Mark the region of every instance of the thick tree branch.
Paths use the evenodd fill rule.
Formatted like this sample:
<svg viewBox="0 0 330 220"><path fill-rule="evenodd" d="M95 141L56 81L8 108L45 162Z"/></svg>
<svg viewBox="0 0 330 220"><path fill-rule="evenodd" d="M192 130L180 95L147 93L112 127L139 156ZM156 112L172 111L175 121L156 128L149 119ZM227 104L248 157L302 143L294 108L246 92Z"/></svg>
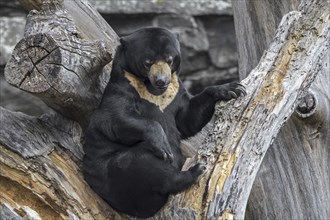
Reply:
<svg viewBox="0 0 330 220"><path fill-rule="evenodd" d="M5 146L9 149L20 155L26 159L38 156L46 155L52 152L56 146L60 146L68 150L73 154L75 161L79 161L83 158L82 142L81 144L82 132L81 127L75 122L67 119L59 114L54 113L52 114L46 114L38 118L30 116L17 112L11 112L1 107L0 108L2 129L0 130L1 144Z"/></svg>
<svg viewBox="0 0 330 220"><path fill-rule="evenodd" d="M284 125L268 150L260 167L249 197L245 218L252 219L327 219L330 214L330 173L329 163L330 147L329 127L330 121L330 104L329 100L330 94L329 86L330 78L329 72L330 52L328 48L328 54L323 58L321 71L312 84L306 96L302 98L295 112ZM283 15L290 11L298 9L299 4L295 4L300 0L280 1L267 0L257 1L241 0L243 1L233 1L236 35L238 41L240 73L241 79L245 78L250 71L256 66L262 54L271 42L279 22Z"/></svg>

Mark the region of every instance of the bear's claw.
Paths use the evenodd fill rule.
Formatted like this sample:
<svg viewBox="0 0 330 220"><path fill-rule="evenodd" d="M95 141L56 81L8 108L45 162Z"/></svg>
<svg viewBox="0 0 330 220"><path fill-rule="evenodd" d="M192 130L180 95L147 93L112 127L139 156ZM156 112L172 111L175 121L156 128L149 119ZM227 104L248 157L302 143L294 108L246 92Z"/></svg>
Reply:
<svg viewBox="0 0 330 220"><path fill-rule="evenodd" d="M172 153L171 152L167 153L165 151L164 156L164 161L168 161L172 163L174 159L174 157Z"/></svg>
<svg viewBox="0 0 330 220"><path fill-rule="evenodd" d="M197 177L201 175L206 169L207 168L205 164L199 163L197 163L197 164L190 168L189 169L190 172Z"/></svg>
<svg viewBox="0 0 330 220"><path fill-rule="evenodd" d="M222 100L227 101L233 99L237 99L238 97L243 95L243 96L247 95L245 86L239 83L227 83L227 84L215 86L208 87L207 90L208 93L213 96L215 101L219 101Z"/></svg>

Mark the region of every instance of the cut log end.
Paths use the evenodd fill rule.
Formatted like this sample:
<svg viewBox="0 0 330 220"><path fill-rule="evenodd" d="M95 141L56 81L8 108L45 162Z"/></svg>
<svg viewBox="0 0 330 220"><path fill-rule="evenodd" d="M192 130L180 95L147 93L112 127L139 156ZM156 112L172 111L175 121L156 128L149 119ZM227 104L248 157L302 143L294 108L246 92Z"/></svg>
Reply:
<svg viewBox="0 0 330 220"><path fill-rule="evenodd" d="M111 66L107 65L112 59L115 45L106 39L84 39L79 32L73 18L68 14L66 9L62 0L55 1L44 1L40 11L32 10L28 16L25 33L25 38L20 41L16 46L10 59L5 68L5 76L7 81L11 84L27 92L32 93L41 99L50 107L64 115L79 122L84 127L87 123L91 113L98 105L105 87L110 77Z"/></svg>
<svg viewBox="0 0 330 220"><path fill-rule="evenodd" d="M54 38L54 36L44 33L29 36L21 40L17 45L10 60L6 66L5 75L7 82L25 91L32 93L41 93L46 92L50 93L67 91L67 87L71 87L70 91L78 87L78 85L85 84L91 81L90 78L95 78L91 73L97 73L97 70L101 70L104 66L112 60L112 55L108 52L107 45L102 41L98 41L91 43L85 42L75 39L71 39L71 41L64 42Z"/></svg>
<svg viewBox="0 0 330 220"><path fill-rule="evenodd" d="M6 66L5 73L6 80L11 84L25 91L33 93L41 93L46 91L52 87L55 84L56 80L54 80L58 74L59 69L55 66L49 65L51 57L56 57L58 64L62 58L62 57L58 50L58 46L55 42L53 38L44 34L38 34L36 35L30 36L20 41L17 45L12 55L11 59Z"/></svg>

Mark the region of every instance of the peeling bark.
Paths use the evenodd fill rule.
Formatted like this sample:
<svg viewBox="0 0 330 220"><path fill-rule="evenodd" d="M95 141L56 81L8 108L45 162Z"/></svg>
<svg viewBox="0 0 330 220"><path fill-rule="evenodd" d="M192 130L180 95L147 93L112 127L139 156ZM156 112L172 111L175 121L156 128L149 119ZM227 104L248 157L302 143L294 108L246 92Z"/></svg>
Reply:
<svg viewBox="0 0 330 220"><path fill-rule="evenodd" d="M243 219L248 198L256 175L267 150L284 123L294 111L297 101L305 92L320 70L329 47L329 14L324 10L326 3L320 0L311 2L303 2L299 11L295 11L284 16L273 41L257 66L242 83L247 87L248 95L226 103L221 102L216 106L215 120L195 158L189 161L197 160L205 163L208 169L199 182L184 192L172 196L164 208L151 219ZM44 117L38 119L0 109L2 117L1 122L6 122L6 128L2 127L0 131L0 165L4 168L0 172L0 187L11 187L6 190L7 194L0 198L0 202L15 208L23 217L24 203L12 193L17 191L30 196L30 207L48 220L52 217L91 219L133 219L127 216L116 213L93 193L83 179L79 167L81 152L80 131L75 123L59 115ZM46 2L41 11L31 11L28 26L42 32L33 31L20 42L6 68L6 77L12 84L35 94L63 115L77 121L83 126L88 120L88 116L99 100L102 92L109 66L103 68L114 48L105 43L98 44L89 40L107 39L88 36L89 32L83 28L76 34L83 22L69 18L66 9L75 18L79 18L79 13L85 13L79 6L83 5L90 8L83 0L64 1L64 7L61 1ZM54 33L44 22L51 15L50 22L65 20L56 24ZM62 58L56 67L51 65L51 71L43 70L44 66L54 63L58 56ZM85 58L87 53L83 69L78 67L77 62ZM38 78L42 78L38 85L32 83ZM44 16L42 20L34 20L34 17ZM95 63L87 57L97 57ZM67 98L73 98L72 102L66 103ZM44 204L41 208L31 204ZM78 47L77 53L71 52L76 50L71 46ZM190 140L186 146L195 144ZM30 150L24 151L24 144ZM93 10L91 17L98 13ZM98 91L91 95L93 88ZM92 45L102 45L95 49ZM16 128L26 126L21 131ZM57 12L47 14L48 10ZM100 29L102 33L110 31ZM58 38L63 33L66 37ZM69 136L76 137L72 141ZM79 118L79 112L84 114ZM62 126L58 127L57 120ZM76 7L80 10L72 11ZM26 75L30 69L31 74Z"/></svg>

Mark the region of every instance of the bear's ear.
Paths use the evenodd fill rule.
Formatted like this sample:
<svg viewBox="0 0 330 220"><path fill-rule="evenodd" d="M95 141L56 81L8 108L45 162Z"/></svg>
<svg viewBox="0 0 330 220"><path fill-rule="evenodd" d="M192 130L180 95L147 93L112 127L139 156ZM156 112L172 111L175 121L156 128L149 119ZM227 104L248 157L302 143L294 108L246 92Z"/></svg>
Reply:
<svg viewBox="0 0 330 220"><path fill-rule="evenodd" d="M124 49L127 48L128 42L126 38L127 37L121 37L120 40L120 42Z"/></svg>

